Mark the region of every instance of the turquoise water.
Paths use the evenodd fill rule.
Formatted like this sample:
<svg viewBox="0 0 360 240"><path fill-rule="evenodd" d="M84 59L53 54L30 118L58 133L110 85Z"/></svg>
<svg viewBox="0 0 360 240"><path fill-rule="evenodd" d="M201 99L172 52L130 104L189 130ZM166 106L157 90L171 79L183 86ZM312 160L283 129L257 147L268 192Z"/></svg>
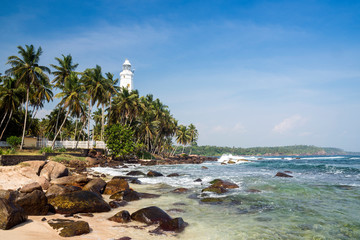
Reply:
<svg viewBox="0 0 360 240"><path fill-rule="evenodd" d="M182 233L177 236L181 239L360 239L360 156L325 156L323 157L288 157L284 158L268 157L259 160L250 157L253 161L234 165L222 165L217 162L210 162L199 165L131 166L127 169L95 168L96 171L115 175L125 175L128 171L136 169L145 172L155 170L164 174L179 173L181 177L138 178L146 185L148 191L160 193L164 196L153 203L166 210L176 208L182 211L169 214L175 217L180 216L191 225ZM200 190L210 185L209 182L216 178L232 181L241 187L232 190L225 194L208 194L204 196ZM202 203L201 199L207 197L219 197L224 200L220 203L214 204ZM274 177L278 171L291 171L292 178L282 178ZM184 187L190 190L185 194L175 194L169 192L178 187ZM257 193L248 193L249 188L261 191ZM202 178L202 183L194 182L196 178ZM201 169L204 165L209 169Z"/></svg>

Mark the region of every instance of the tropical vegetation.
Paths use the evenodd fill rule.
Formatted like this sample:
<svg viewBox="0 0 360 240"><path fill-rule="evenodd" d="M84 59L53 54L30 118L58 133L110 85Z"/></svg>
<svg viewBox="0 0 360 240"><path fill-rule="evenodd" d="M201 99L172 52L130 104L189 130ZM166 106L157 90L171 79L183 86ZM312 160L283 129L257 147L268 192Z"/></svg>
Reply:
<svg viewBox="0 0 360 240"><path fill-rule="evenodd" d="M79 64L74 62L71 54L55 57L56 64L49 64L50 68L40 64L40 58L43 52L41 47L37 48L32 45L25 45L25 47L18 46L18 55L8 56L7 63L8 68L3 76L0 72L0 141L11 136L21 137L20 150L24 144L24 137L29 135L41 137L52 140L52 149L54 148L56 140L63 140L88 141L88 148L90 140L105 140L111 145L111 136L117 133L126 133L130 148L126 150L126 147L119 144L115 147L111 146L111 153L117 156L130 157L141 151L143 155L148 154L170 155L175 153L176 149L174 142L183 146L183 152L186 146L195 146L199 134L193 123L188 126L180 125L170 112L169 107L159 99L150 94L141 97L137 90L131 91L125 88L121 89L118 86L118 79L110 72L103 74L102 68L98 65L93 68L87 68L82 72L77 70ZM36 116L46 102L52 102L54 97L60 100L59 104L44 118L40 120Z"/></svg>

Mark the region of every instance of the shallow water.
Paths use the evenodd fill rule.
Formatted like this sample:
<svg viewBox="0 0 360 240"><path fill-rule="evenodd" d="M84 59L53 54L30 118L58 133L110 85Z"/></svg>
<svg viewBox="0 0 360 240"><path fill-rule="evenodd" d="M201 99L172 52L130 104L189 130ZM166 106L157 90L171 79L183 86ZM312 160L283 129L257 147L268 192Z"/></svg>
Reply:
<svg viewBox="0 0 360 240"><path fill-rule="evenodd" d="M155 199L152 203L165 210L177 208L169 213L173 217L181 217L190 224L183 233L177 235L181 239L360 239L360 156L325 156L323 157L303 157L299 159L292 157L280 158L270 157L234 165L222 165L217 162L210 162L199 165L132 166L126 169L94 168L95 171L114 175L124 175L131 170L139 170L145 173L150 170L155 170L167 175L171 173L180 173L179 177L138 178L147 186L148 191L164 194L159 199ZM225 194L202 196L201 189L210 186L209 182L216 178L232 181L241 187L232 190ZM225 200L218 204L207 204L199 202L202 197L220 197ZM184 187L189 189L189 193L183 194L168 193L176 187ZM291 171L292 178L282 178L274 177L278 171ZM248 193L248 189L260 190L260 193ZM194 182L196 178L201 178L202 182ZM179 202L186 205L173 205ZM209 169L201 169L204 165Z"/></svg>

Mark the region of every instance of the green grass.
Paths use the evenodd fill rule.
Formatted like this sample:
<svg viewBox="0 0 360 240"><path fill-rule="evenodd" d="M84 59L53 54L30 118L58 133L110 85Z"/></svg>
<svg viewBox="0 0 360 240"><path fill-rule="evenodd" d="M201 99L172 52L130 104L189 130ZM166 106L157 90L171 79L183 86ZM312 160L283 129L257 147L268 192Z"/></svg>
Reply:
<svg viewBox="0 0 360 240"><path fill-rule="evenodd" d="M65 163L67 163L73 160L76 160L85 161L85 157L80 157L74 156L67 154L60 154L60 155L48 157L50 158L48 159L56 162Z"/></svg>

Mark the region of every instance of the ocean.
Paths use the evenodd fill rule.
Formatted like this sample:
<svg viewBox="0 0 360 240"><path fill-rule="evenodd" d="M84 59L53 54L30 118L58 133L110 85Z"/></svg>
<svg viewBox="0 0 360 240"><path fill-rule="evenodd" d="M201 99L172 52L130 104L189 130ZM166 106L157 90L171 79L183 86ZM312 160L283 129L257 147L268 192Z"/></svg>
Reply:
<svg viewBox="0 0 360 240"><path fill-rule="evenodd" d="M160 172L165 176L152 178L140 177L142 191L161 194L161 198L140 200L146 205L155 205L167 211L173 217L181 217L190 224L184 231L176 236L180 239L298 239L360 239L360 156L292 156L290 157L264 157L260 160L256 157L244 157L250 161L237 164L222 165L218 162L207 162L200 164L143 166L130 164L129 168L93 168L94 171L109 174L113 176L122 176L132 170L137 170L147 173L150 169ZM210 185L210 181L218 178L236 183L240 187L223 194L207 193L200 191ZM289 171L293 178L281 178L274 175L278 172ZM189 188L188 192L184 194L170 193L174 189L180 187ZM221 198L221 202L209 203L202 203L203 198ZM179 177L164 177L171 173L180 173ZM203 182L193 182L200 177Z"/></svg>

